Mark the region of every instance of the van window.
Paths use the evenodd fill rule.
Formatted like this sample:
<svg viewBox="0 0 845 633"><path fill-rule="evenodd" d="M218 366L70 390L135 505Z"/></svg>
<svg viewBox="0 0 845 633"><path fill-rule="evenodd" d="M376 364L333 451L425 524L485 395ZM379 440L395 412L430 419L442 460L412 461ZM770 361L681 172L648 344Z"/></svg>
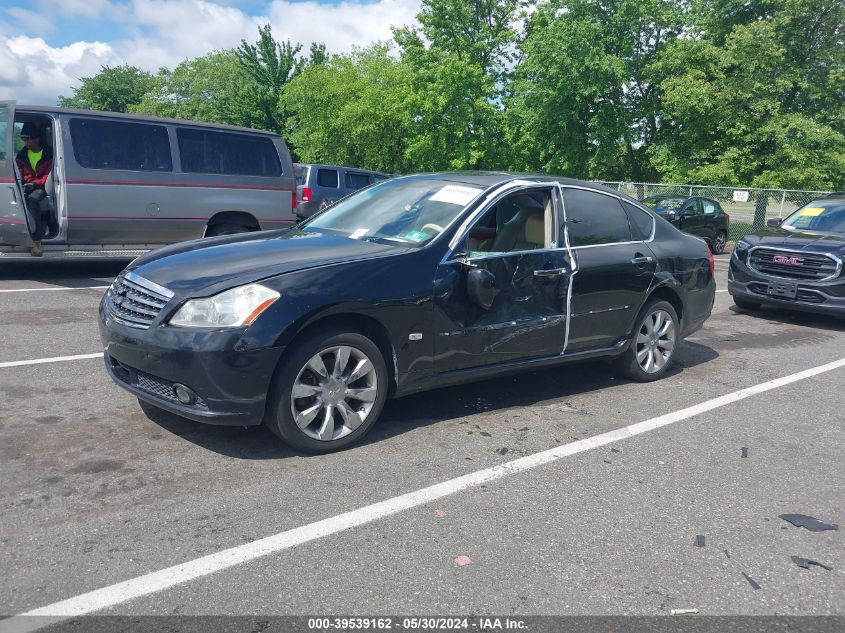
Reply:
<svg viewBox="0 0 845 633"><path fill-rule="evenodd" d="M270 138L248 135L197 129L177 128L177 136L183 172L271 177L282 175L281 166L275 146Z"/></svg>
<svg viewBox="0 0 845 633"><path fill-rule="evenodd" d="M75 159L82 167L92 169L143 171L172 171L171 151L166 126L153 124L97 119L72 118L69 123Z"/></svg>
<svg viewBox="0 0 845 633"><path fill-rule="evenodd" d="M347 189L356 190L369 186L370 182L370 177L366 174L347 172L345 175L345 185Z"/></svg>
<svg viewBox="0 0 845 633"><path fill-rule="evenodd" d="M329 169L318 169L317 179L317 183L319 187L337 188L339 183L337 170Z"/></svg>

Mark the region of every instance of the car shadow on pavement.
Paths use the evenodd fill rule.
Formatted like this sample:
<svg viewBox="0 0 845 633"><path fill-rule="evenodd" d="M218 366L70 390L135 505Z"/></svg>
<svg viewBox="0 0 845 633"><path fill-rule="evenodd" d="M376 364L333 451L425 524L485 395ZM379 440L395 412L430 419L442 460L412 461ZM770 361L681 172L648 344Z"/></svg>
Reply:
<svg viewBox="0 0 845 633"><path fill-rule="evenodd" d="M568 365L439 389L388 401L378 422L358 446L373 444L419 428L484 411L501 411L555 401L631 382L616 375L605 360ZM142 403L145 415L165 430L210 451L236 459L261 460L276 459L301 455L287 447L264 427L227 427L208 425L184 419ZM686 369L714 360L719 354L710 347L691 341L684 341L673 368L667 373L666 378L682 373Z"/></svg>
<svg viewBox="0 0 845 633"><path fill-rule="evenodd" d="M733 314L759 318L767 320L770 324L795 325L810 328L832 331L845 332L845 318L797 311L787 310L765 306L752 311L742 309L736 306L730 306L729 309Z"/></svg>

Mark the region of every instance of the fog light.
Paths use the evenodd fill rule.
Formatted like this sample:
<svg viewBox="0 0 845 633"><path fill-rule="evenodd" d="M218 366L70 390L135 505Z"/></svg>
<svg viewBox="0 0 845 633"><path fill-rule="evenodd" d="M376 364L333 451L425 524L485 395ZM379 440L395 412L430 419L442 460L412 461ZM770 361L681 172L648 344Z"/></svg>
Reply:
<svg viewBox="0 0 845 633"><path fill-rule="evenodd" d="M187 387L181 384L175 384L173 388L175 394L179 401L184 404L189 405L193 404L196 400L195 394Z"/></svg>

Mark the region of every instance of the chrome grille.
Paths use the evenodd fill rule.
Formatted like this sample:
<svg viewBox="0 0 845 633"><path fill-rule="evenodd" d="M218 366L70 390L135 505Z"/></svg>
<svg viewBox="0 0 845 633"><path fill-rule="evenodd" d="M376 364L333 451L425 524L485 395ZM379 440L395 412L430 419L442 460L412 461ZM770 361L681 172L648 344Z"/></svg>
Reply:
<svg viewBox="0 0 845 633"><path fill-rule="evenodd" d="M831 254L794 251L760 247L750 249L747 261L750 268L762 274L775 277L811 281L824 281L835 278L841 271L842 263L839 258Z"/></svg>
<svg viewBox="0 0 845 633"><path fill-rule="evenodd" d="M173 295L170 291L131 273L127 273L118 277L107 292L106 303L109 313L114 320L128 326L143 329L147 329Z"/></svg>

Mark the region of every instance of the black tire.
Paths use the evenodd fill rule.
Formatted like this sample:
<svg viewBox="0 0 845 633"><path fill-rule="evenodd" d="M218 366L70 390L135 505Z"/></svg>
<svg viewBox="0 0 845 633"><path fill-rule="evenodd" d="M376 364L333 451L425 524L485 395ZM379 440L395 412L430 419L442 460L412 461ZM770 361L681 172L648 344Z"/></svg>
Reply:
<svg viewBox="0 0 845 633"><path fill-rule="evenodd" d="M762 305L758 302L750 301L733 296L733 301L737 307L743 310L751 311L759 309Z"/></svg>
<svg viewBox="0 0 845 633"><path fill-rule="evenodd" d="M279 438L294 449L310 453L328 453L346 448L360 440L374 425L384 406L389 388L387 367L379 347L371 340L362 334L337 328L325 328L306 333L302 339L295 342L281 360L278 370L272 381L264 423ZM319 439L312 435L318 430L320 420L327 408L323 405L313 422L303 429L298 426L292 409L304 401L303 410L316 405L321 396L313 396L314 400L309 402L308 397L300 398L294 403L291 396L295 382L310 371L305 367L317 354L330 354L329 349L346 346L369 360L374 371L376 384L376 394L371 407L358 427L333 440ZM338 407L333 407L329 413L335 421L333 427L338 434L348 430ZM361 401L357 412L363 411L368 403ZM354 380L348 384L353 388L361 384ZM327 363L325 367L330 374L332 370ZM317 378L312 371L310 377Z"/></svg>
<svg viewBox="0 0 845 633"><path fill-rule="evenodd" d="M638 382L649 382L660 379L672 366L680 341L680 323L674 308L669 302L654 298L647 301L637 318L631 343L624 353L614 361L614 368L625 377ZM662 366L657 368L652 356L652 368L644 368L638 358L638 353L642 353L638 339L641 333L646 336L651 336L645 329L649 327L645 322L660 310L671 318L673 331L672 347ZM659 348L656 353L663 357L664 352ZM657 343L661 340L668 341L668 339L658 339ZM653 347L650 342L646 346ZM655 321L651 320L652 326Z"/></svg>
<svg viewBox="0 0 845 633"><path fill-rule="evenodd" d="M204 236L211 237L236 234L250 232L257 230L253 227L245 225L226 223L209 225Z"/></svg>
<svg viewBox="0 0 845 633"><path fill-rule="evenodd" d="M716 235L712 243L711 248L711 252L714 254L724 254L727 243L727 236L725 232L719 231Z"/></svg>

